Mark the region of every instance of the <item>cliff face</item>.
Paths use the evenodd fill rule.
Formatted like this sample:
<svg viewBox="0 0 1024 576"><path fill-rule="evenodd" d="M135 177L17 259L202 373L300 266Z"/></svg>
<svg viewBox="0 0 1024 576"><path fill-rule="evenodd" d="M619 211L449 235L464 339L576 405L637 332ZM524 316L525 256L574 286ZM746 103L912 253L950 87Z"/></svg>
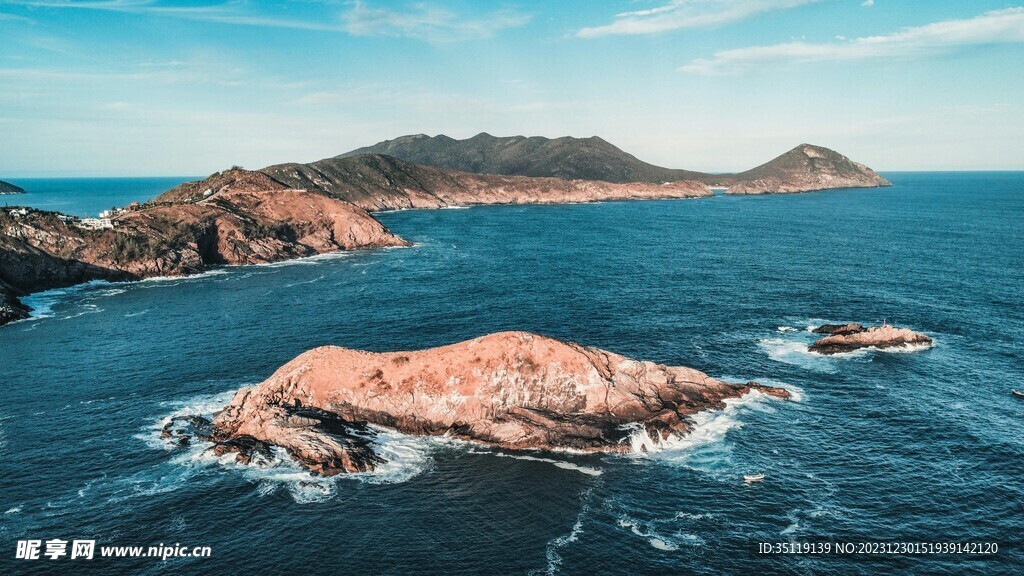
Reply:
<svg viewBox="0 0 1024 576"><path fill-rule="evenodd" d="M423 135L405 136L353 151L337 157L345 158L368 153L386 154L411 162L478 173L594 180L620 183L635 182L661 183L685 180L702 182L709 185L725 187L734 194L790 193L834 188L890 186L888 182L868 168L826 148L804 144L757 168L736 174L712 174L660 167L643 162L599 138L527 138L520 136L504 138L481 134L465 140L456 140L443 135L432 137Z"/></svg>
<svg viewBox="0 0 1024 576"><path fill-rule="evenodd" d="M264 263L340 250L409 245L360 208L317 193L289 189L261 174L235 170L219 175L221 186L197 202L148 204L137 210L123 212L112 219L113 229L87 230L55 213L32 210L0 209L0 280L8 287L7 294L28 293L97 279L131 280L154 276L193 274L215 265Z"/></svg>
<svg viewBox="0 0 1024 576"><path fill-rule="evenodd" d="M697 370L632 360L610 352L522 332L506 332L439 348L410 352L376 353L333 347L318 348L296 357L259 386L240 390L229 405L214 418L212 438L218 442L279 445L316 472L328 474L373 468L374 460L366 455L364 446L339 433L353 423L366 422L413 434L448 435L510 449L566 449L621 452L630 449L625 441L632 431L642 428L655 439L687 432L691 415L703 410L721 408L724 400L757 389L783 398L787 392L754 384L735 385L716 380Z"/></svg>
<svg viewBox="0 0 1024 576"><path fill-rule="evenodd" d="M13 184L0 180L0 194L17 194L24 193L25 190Z"/></svg>
<svg viewBox="0 0 1024 576"><path fill-rule="evenodd" d="M813 191L826 189L892 186L889 182L869 168L829 149L804 144L763 165L748 171L733 175L723 181L729 185L727 193L740 195L748 194L791 193Z"/></svg>
<svg viewBox="0 0 1024 576"><path fill-rule="evenodd" d="M15 290L4 282L0 281L0 325L29 317L29 308L21 303L18 299Z"/></svg>

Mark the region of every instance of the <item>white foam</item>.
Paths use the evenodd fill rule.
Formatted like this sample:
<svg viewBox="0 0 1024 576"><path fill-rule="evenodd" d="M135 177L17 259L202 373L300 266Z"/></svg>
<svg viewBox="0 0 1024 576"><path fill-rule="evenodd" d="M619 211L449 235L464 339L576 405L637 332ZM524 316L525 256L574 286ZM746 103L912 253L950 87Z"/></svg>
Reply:
<svg viewBox="0 0 1024 576"><path fill-rule="evenodd" d="M215 467L238 473L257 486L257 494L270 495L284 488L298 504L318 502L335 497L339 490L339 481L355 480L376 484L385 484L405 482L427 470L432 464L431 450L450 443L440 439L407 435L377 427L371 437L374 452L387 461L372 471L324 477L316 476L293 460L285 450L273 446L270 459L256 458L252 464L239 464L234 453L217 456L210 449L212 443L196 440L186 447L178 446L173 440L161 438L162 429L176 417L194 415L210 418L230 402L236 390L197 396L184 401L168 402L161 404L173 408L168 414L155 420L136 436L152 448L177 453L168 461L182 469L182 473L169 475L168 482L136 491L143 494L170 491L198 471Z"/></svg>
<svg viewBox="0 0 1024 576"><path fill-rule="evenodd" d="M932 343L926 343L904 344L899 346L895 346L882 348L871 347L867 349L884 353L914 353L930 349L935 346L935 341L933 337Z"/></svg>
<svg viewBox="0 0 1024 576"><path fill-rule="evenodd" d="M18 506L11 508L4 512L5 515L10 515L19 513L22 511L22 507Z"/></svg>
<svg viewBox="0 0 1024 576"><path fill-rule="evenodd" d="M680 457L687 458L695 448L721 441L730 430L743 427L738 415L743 411L751 409L772 410L763 404L770 397L755 390L739 398L731 398L724 401L725 407L721 410L699 412L692 417L693 425L686 435L670 435L666 438L652 438L641 424L629 424L626 428L632 430L627 439L634 455L644 456L658 454L660 458L674 459Z"/></svg>
<svg viewBox="0 0 1024 576"><path fill-rule="evenodd" d="M853 357L858 355L862 356L867 353L859 351L842 355L825 356L808 350L809 343L800 341L781 338L766 338L758 341L758 345L772 360L805 368L816 371L833 373L839 371L834 361L834 356Z"/></svg>
<svg viewBox="0 0 1024 576"><path fill-rule="evenodd" d="M381 428L375 428L376 433L373 439L373 451L388 462L376 467L373 471L346 475L373 484L392 484L405 482L429 469L433 461L431 454L434 449L445 444L444 442L437 442L434 438L409 435Z"/></svg>
<svg viewBox="0 0 1024 576"><path fill-rule="evenodd" d="M664 551L675 551L679 549L679 543L673 539L660 534L648 525L642 527L640 522L631 518L626 515L622 515L617 521L618 526L629 529L631 533L639 537L646 539L649 545L656 549ZM695 535L687 534L682 537L692 544L700 545L705 542Z"/></svg>
<svg viewBox="0 0 1024 576"><path fill-rule="evenodd" d="M705 520L712 519L716 517L716 515L712 513L704 513L696 514L685 512L676 512L675 518L679 519L698 520Z"/></svg>
<svg viewBox="0 0 1024 576"><path fill-rule="evenodd" d="M800 331L796 328L789 326L779 326L776 330L780 333L795 332Z"/></svg>
<svg viewBox="0 0 1024 576"><path fill-rule="evenodd" d="M592 486L582 493L580 498L581 504L581 508L573 525L569 533L555 538L548 542L545 555L547 560L546 573L550 576L557 574L562 562L562 558L558 551L566 546L577 541L579 536L583 531L583 525L584 517L590 511L589 502L593 490ZM531 576L536 571L530 571Z"/></svg>
<svg viewBox="0 0 1024 576"><path fill-rule="evenodd" d="M603 473L600 469L576 464L568 461L517 454L511 454L500 452L493 452L494 456L510 458L521 460L549 463L559 468L563 469L576 471L591 476L599 476Z"/></svg>

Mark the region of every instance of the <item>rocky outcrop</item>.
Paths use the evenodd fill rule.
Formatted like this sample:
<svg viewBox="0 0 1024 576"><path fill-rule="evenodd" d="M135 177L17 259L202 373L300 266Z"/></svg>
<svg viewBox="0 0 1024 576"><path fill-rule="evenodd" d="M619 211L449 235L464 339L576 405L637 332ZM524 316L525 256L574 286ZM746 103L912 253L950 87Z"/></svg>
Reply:
<svg viewBox="0 0 1024 576"><path fill-rule="evenodd" d="M370 470L381 460L368 451L366 423L413 434L446 435L508 449L574 450L622 452L629 449L626 439L637 429L659 439L688 432L691 416L699 411L722 408L724 400L755 390L785 398L788 392L751 382L740 386L716 380L697 370L632 360L614 353L523 332L505 332L434 349L409 352L378 353L326 346L301 354L255 388L243 388L214 419L211 439L220 445L241 438L284 448L297 460L321 475Z"/></svg>
<svg viewBox="0 0 1024 576"><path fill-rule="evenodd" d="M809 351L824 354L832 354L850 352L858 349L872 347L878 349L911 346L928 346L932 345L932 339L925 335L903 328L898 328L887 325L866 328L858 324L846 324L844 325L823 325L813 331L817 333L826 333L830 335L815 342L809 347Z"/></svg>
<svg viewBox="0 0 1024 576"><path fill-rule="evenodd" d="M0 325L29 317L30 309L19 301L14 289L0 280Z"/></svg>
<svg viewBox="0 0 1024 576"><path fill-rule="evenodd" d="M24 189L8 182L0 180L0 195L7 194L20 194L25 192Z"/></svg>
<svg viewBox="0 0 1024 576"><path fill-rule="evenodd" d="M335 251L408 245L360 207L318 193L289 189L260 173L233 170L220 175L220 186L193 202L147 204L137 209L125 211L112 218L109 229L87 229L73 219L59 214L29 209L0 209L0 279L11 311L0 313L0 325L20 315L10 300L18 294L66 286L92 280L135 280L147 277L192 274L218 265L265 263Z"/></svg>
<svg viewBox="0 0 1024 576"><path fill-rule="evenodd" d="M850 160L837 152L818 146L803 144L763 165L748 171L730 176L722 181L728 186L727 193L739 195L792 193L842 188L883 187L892 185L868 167Z"/></svg>
<svg viewBox="0 0 1024 576"><path fill-rule="evenodd" d="M864 328L861 324L853 323L847 324L825 324L817 327L812 330L812 333L821 334L826 334L847 335L865 331Z"/></svg>

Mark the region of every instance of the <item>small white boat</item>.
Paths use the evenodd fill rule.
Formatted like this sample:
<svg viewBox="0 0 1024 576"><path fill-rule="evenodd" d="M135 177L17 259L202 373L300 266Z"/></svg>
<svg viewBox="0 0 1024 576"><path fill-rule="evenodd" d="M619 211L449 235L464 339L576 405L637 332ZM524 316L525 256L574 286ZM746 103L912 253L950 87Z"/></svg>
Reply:
<svg viewBox="0 0 1024 576"><path fill-rule="evenodd" d="M765 476L764 474L756 474L754 475L744 475L743 477L745 483L751 483L760 482L764 480Z"/></svg>

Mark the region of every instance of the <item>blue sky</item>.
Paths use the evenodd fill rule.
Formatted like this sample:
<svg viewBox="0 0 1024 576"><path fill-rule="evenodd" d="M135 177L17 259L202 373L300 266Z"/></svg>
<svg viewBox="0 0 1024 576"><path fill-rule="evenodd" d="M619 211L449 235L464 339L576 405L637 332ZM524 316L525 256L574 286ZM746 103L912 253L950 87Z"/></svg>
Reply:
<svg viewBox="0 0 1024 576"><path fill-rule="evenodd" d="M96 175L203 175L237 163L252 168L288 161L311 161L404 134L421 133L467 137L483 131L496 135L601 136L646 161L666 166L713 171L747 169L804 142L825 145L881 170L1024 169L1024 2L877 0L583 0L486 2L469 0L301 0L270 2L239 0L160 0L0 1L0 177Z"/></svg>

